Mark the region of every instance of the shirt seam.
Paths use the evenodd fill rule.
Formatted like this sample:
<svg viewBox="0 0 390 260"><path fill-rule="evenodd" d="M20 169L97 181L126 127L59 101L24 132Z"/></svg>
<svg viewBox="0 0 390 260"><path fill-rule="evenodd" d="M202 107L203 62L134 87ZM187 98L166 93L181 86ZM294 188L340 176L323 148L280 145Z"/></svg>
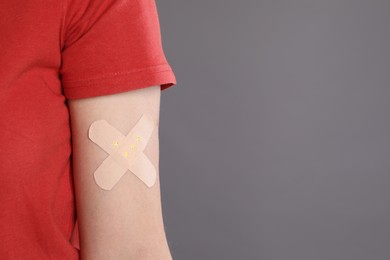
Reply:
<svg viewBox="0 0 390 260"><path fill-rule="evenodd" d="M61 22L60 26L61 26L60 30L61 30L60 34L60 38L61 50L63 49L64 45L65 38L64 40L65 34L65 16L67 9L67 7L66 0L60 0L61 2L60 7L61 5L61 11L62 13L61 18Z"/></svg>
<svg viewBox="0 0 390 260"><path fill-rule="evenodd" d="M100 85L100 83L95 81L96 80L86 80L85 83L85 85L69 86L65 87L68 89L73 89L86 88L91 87L95 85ZM172 71L168 69L168 70L157 71L153 73L160 73L170 71ZM141 80L142 81L138 80L136 80L138 81L134 81L137 82L144 82ZM113 78L115 78L114 76ZM103 87L102 85L101 87Z"/></svg>
<svg viewBox="0 0 390 260"><path fill-rule="evenodd" d="M162 67L169 65L168 63L164 63L162 64L156 65L143 68L130 70L124 71L115 72L109 73L105 73L100 76L92 77L80 78L76 79L72 79L66 80L68 79L63 79L63 82L69 83L78 82L82 82L87 81L85 82L91 81L113 77L115 76L128 74L140 72L147 70L152 70L150 69ZM172 69L167 69L165 70L158 70L154 72L162 72L171 70Z"/></svg>

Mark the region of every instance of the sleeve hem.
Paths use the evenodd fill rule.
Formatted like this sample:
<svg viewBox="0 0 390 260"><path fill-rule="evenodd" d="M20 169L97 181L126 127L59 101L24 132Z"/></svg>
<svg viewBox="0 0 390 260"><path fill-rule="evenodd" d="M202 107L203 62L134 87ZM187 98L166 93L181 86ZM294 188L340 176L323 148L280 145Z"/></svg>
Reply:
<svg viewBox="0 0 390 260"><path fill-rule="evenodd" d="M73 81L62 81L64 96L68 99L72 99L92 97L114 94L122 92L151 86L160 85L161 87L161 91L177 84L175 75L169 64L165 64L163 67L159 66L137 71L131 71L127 73L118 73L107 76L103 76L102 78L88 79Z"/></svg>

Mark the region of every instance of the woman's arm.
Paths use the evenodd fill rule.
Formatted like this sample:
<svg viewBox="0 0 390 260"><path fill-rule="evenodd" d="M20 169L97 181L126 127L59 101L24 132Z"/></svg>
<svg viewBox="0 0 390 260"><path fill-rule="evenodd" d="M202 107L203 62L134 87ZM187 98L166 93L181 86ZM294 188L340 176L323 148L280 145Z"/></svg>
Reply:
<svg viewBox="0 0 390 260"><path fill-rule="evenodd" d="M72 133L73 157L73 172L80 239L80 250L81 260L133 259L142 260L156 259L163 260L172 260L165 234L162 215L159 175L159 138L158 134L161 86L157 85L115 94L89 98L68 100ZM88 138L89 127L93 121L104 119L124 135L128 134L144 113L154 120L155 126L144 152L156 169L157 179L153 186L149 187L129 170L125 173L111 190L105 190L96 184L94 177L94 172L107 157L108 153Z"/></svg>

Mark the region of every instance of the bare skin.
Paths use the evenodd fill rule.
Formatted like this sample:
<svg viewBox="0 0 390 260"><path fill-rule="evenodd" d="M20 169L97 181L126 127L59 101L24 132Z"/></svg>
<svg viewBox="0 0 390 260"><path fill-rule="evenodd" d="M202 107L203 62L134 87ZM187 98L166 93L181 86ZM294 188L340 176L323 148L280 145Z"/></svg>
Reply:
<svg viewBox="0 0 390 260"><path fill-rule="evenodd" d="M157 85L111 95L88 98L68 100L71 121L73 154L73 172L80 239L80 254L81 260L131 259L152 260L172 260L164 229L160 192L159 167L159 139L158 132L161 90L159 85ZM108 155L88 138L88 129L92 122L100 119L104 119L125 135L130 131L137 121L146 112L154 121L156 126L146 147L144 153L156 168L157 174L156 182L152 187L148 187L128 170L112 190L103 190L94 182L93 173Z"/></svg>

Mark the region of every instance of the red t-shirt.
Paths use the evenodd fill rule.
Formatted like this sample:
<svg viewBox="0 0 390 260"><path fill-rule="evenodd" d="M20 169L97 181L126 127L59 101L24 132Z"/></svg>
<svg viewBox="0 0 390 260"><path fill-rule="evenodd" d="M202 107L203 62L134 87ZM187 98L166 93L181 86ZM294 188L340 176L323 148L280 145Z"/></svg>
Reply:
<svg viewBox="0 0 390 260"><path fill-rule="evenodd" d="M160 84L162 90L176 84L176 78L163 53L157 9L154 0L10 0L0 2L0 171L0 259L67 259L79 259L79 247L77 221L72 175L72 153L69 114L66 99L83 98L112 94Z"/></svg>

